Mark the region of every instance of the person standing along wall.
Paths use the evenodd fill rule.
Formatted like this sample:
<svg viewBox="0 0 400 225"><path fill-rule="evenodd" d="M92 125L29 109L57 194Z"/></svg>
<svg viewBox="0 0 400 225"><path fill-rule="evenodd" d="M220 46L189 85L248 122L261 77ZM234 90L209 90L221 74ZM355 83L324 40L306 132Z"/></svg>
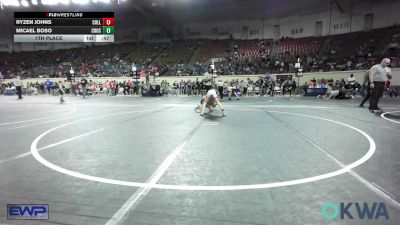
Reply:
<svg viewBox="0 0 400 225"><path fill-rule="evenodd" d="M84 78L82 78L80 82L82 90L82 95L84 100L85 99L87 92L87 83L88 83L86 79Z"/></svg>
<svg viewBox="0 0 400 225"><path fill-rule="evenodd" d="M47 94L51 95L49 94L51 94L51 89L53 85L53 82L48 79L47 79L45 83L46 91L47 89Z"/></svg>
<svg viewBox="0 0 400 225"><path fill-rule="evenodd" d="M364 107L364 103L370 99L371 95L370 82L369 77L370 71L368 71L364 74L362 86L362 90L364 93L364 98L360 104L359 107Z"/></svg>

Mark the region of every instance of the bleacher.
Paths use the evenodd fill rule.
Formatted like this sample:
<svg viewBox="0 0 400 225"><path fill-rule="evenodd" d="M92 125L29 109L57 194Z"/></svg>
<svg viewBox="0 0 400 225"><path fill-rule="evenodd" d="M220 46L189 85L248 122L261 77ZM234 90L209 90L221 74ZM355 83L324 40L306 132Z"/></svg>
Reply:
<svg viewBox="0 0 400 225"><path fill-rule="evenodd" d="M390 42L386 47L384 55L393 57L400 58L400 25L396 25L398 26L393 27L390 32Z"/></svg>
<svg viewBox="0 0 400 225"><path fill-rule="evenodd" d="M383 37L389 29L387 28L381 28L379 29L375 29L370 31L364 32L363 31L343 34L335 35L331 36L331 40L327 49L327 53L328 53L337 57L365 55L370 53L373 54L378 43Z"/></svg>
<svg viewBox="0 0 400 225"><path fill-rule="evenodd" d="M205 62L209 60L211 58L224 58L228 56L230 51L229 48L229 40L202 40L200 44L200 49L199 53L195 59L195 61L200 62Z"/></svg>
<svg viewBox="0 0 400 225"><path fill-rule="evenodd" d="M280 41L279 42L278 47L277 58L280 60L284 60L293 61L293 63L296 59L296 55L304 58L308 56L314 56L317 54L320 49L326 38L327 37L305 37L303 38L296 38L298 39L291 38L287 38Z"/></svg>
<svg viewBox="0 0 400 225"><path fill-rule="evenodd" d="M233 57L235 61L239 62L243 62L247 60L256 61L260 60L263 54L269 55L272 49L272 40L235 40L234 43ZM235 46L237 46L237 50L235 50Z"/></svg>
<svg viewBox="0 0 400 225"><path fill-rule="evenodd" d="M108 45L102 46L98 46L89 48L86 53L87 54L86 59L91 59L87 62L90 63L96 63L94 62L100 63L104 62L106 60L111 60L118 61L125 58L130 54L135 51L135 50L138 46L137 43L122 43L120 44Z"/></svg>
<svg viewBox="0 0 400 225"><path fill-rule="evenodd" d="M273 40L202 40L198 41L186 40L175 41L171 43L128 43L96 46L48 51L0 53L0 70L5 76L20 73L29 77L46 76L54 77L65 76L72 66L79 73L95 72L116 75L129 72L133 62L140 69L147 67L152 63L163 68L162 73L166 75L175 75L182 70L184 75L189 71L206 71L210 58L221 58L221 69L230 73L234 71L240 74L246 67L250 67L251 71L266 72L284 72L291 69L288 67L282 68L270 66L276 60L290 65L296 60L296 56L300 56L306 71L325 71L355 69L365 69L378 62L384 56L398 59L400 55L400 26L376 29L366 32L357 32L324 37L284 38L277 42L276 55L271 55ZM303 60L308 60L313 57L313 62L305 64ZM352 63L351 67L347 66L348 61Z"/></svg>
<svg viewBox="0 0 400 225"><path fill-rule="evenodd" d="M148 64L156 58L160 53L163 49L167 47L167 44L163 43L142 43L141 45L128 55L127 55L126 59L131 61L137 64Z"/></svg>
<svg viewBox="0 0 400 225"><path fill-rule="evenodd" d="M162 52L160 57L156 61L157 64L174 64L180 62L187 63L192 55L194 51L196 46L196 42L194 41L189 41L183 40L185 41L177 41L172 43Z"/></svg>

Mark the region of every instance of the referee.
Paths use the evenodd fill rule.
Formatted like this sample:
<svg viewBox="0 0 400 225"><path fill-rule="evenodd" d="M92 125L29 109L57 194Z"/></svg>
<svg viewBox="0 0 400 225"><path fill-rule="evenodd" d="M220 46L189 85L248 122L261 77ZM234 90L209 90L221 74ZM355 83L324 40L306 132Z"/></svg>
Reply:
<svg viewBox="0 0 400 225"><path fill-rule="evenodd" d="M206 92L206 94L208 90L212 88L211 87L213 84L213 75L214 71L213 71L212 67L210 67L207 69L209 70L204 73L204 77L203 81L205 86Z"/></svg>
<svg viewBox="0 0 400 225"><path fill-rule="evenodd" d="M369 79L371 82L370 87L372 90L369 109L371 113L376 112L382 112L382 111L378 106L378 102L380 98L383 95L385 83L388 79L391 79L391 71L388 65L390 65L390 59L388 58L384 58L380 64L377 64L371 67L369 75Z"/></svg>
<svg viewBox="0 0 400 225"><path fill-rule="evenodd" d="M16 88L17 93L18 97L18 100L22 99L22 80L21 82L20 76L17 76L14 80L13 78L13 83Z"/></svg>

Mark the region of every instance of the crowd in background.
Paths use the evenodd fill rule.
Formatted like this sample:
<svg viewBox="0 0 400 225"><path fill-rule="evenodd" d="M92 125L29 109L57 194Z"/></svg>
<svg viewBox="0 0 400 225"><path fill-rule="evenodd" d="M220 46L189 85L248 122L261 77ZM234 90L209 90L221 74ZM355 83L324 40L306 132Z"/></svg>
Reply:
<svg viewBox="0 0 400 225"><path fill-rule="evenodd" d="M23 79L40 77L49 78L65 78L69 76L104 77L132 77L135 73L139 76L181 76L202 75L213 61L218 75L275 74L292 73L296 71L295 62L300 63L303 72L332 71L359 70L369 69L372 65L377 64L382 56L391 57L392 67L400 67L400 61L399 48L400 26L381 28L365 32L357 32L325 37L317 37L293 38L283 37L279 40L235 40L231 39L221 40L180 40L167 43L126 43L49 51L0 53L0 71L6 79L19 74ZM74 74L69 73L72 67ZM380 43L386 39L387 43Z"/></svg>
<svg viewBox="0 0 400 225"><path fill-rule="evenodd" d="M240 80L238 79L227 81L218 80L214 79L213 83L220 88L225 95L232 95L232 93L243 96L258 96L268 95L273 96L277 94L286 95L303 95L311 88L324 88L329 91L334 90L340 90L341 94L338 98L344 99L351 98L358 94L362 94L362 88L360 84L356 82L352 73L347 79L343 78L339 80L329 79L312 79L302 85L297 84L291 75L279 75L274 79L270 76L262 76L255 80L249 78ZM185 95L190 96L203 95L207 88L207 81L203 79L190 79L177 81L172 83L157 77L148 78L143 81L133 81L128 79L124 81L108 80L104 81L88 80L86 86L88 95L129 96L170 96ZM61 85L68 95L82 95L82 85L79 79L78 81L65 80L60 82L53 82L50 78L45 81L41 82L28 83L22 86L22 91L23 95L58 95L57 91ZM4 83L0 85L0 94L7 95L15 95L16 89L12 82L9 83ZM398 90L389 84L385 93L387 94L391 93L397 96Z"/></svg>

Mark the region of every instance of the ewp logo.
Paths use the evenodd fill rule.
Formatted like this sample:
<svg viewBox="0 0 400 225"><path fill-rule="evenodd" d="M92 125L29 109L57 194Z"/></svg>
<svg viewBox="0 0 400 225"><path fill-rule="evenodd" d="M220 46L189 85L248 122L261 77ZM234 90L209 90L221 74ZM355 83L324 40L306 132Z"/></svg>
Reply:
<svg viewBox="0 0 400 225"><path fill-rule="evenodd" d="M7 207L7 219L12 220L48 220L49 218L49 210L48 212L49 207L48 205L30 204L21 205L23 204L8 204Z"/></svg>
<svg viewBox="0 0 400 225"><path fill-rule="evenodd" d="M331 220L335 220L339 217L341 220L346 219L354 219L354 215L358 216L358 219L380 219L381 217L387 220L390 219L388 212L384 203L382 202L379 203L375 202L371 206L364 202L365 203L352 202L346 203L340 202L340 211L338 206L331 202L327 202L329 203L324 204L322 208L322 216L327 219ZM355 208L355 210L351 211L351 208Z"/></svg>

